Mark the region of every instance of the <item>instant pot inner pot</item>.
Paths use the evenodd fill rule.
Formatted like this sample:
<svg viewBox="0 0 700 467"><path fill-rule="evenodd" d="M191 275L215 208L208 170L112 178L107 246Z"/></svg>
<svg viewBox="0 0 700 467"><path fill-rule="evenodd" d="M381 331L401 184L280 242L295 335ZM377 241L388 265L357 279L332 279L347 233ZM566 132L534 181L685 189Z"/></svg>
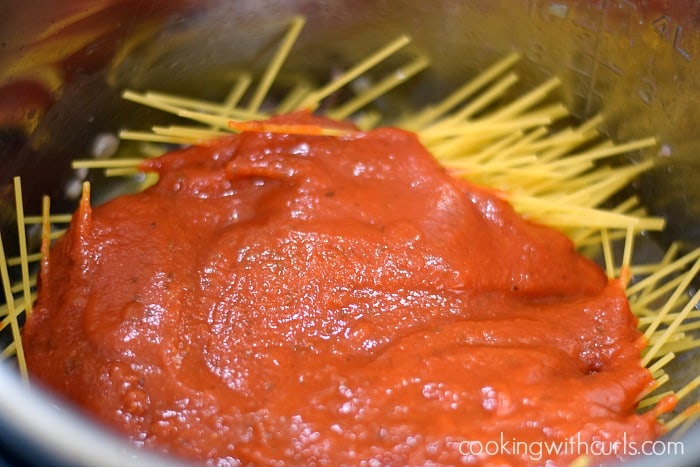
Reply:
<svg viewBox="0 0 700 467"><path fill-rule="evenodd" d="M37 213L43 193L51 195L53 212L74 208L77 196L69 187L75 177L69 161L95 153L94 144L123 128L144 129L168 117L120 99L122 89L170 91L219 101L242 69L261 73L292 15L304 15L306 24L281 72L277 93L299 76L323 83L337 71L360 60L401 33L413 38L405 54L429 56L431 67L381 101L386 115L406 112L442 97L514 49L522 56L517 68L524 90L554 75L562 79L558 97L582 120L600 112L605 116L604 132L617 141L656 135L659 147L634 157L654 159L657 165L633 185L650 214L667 217L667 230L647 246L652 255L672 241L681 240L689 247L700 246L700 165L697 123L700 119L700 3L694 1L654 2L638 0L596 1L398 1L250 1L85 1L63 6L47 0L37 4L12 0L0 7L0 206L1 235L10 256L15 242L12 176L22 175L25 212ZM0 414L7 437L49 448L53 457L86 463L116 463L93 448L115 441L108 437L85 444L79 438L94 432L83 419L63 416L69 409L21 387L11 369L3 365L0 376L14 390L0 393L2 407L33 405L42 413L3 410ZM685 382L700 371L700 355L684 355L668 372ZM62 431L79 435L56 438L61 432L39 430L31 417L49 417L71 426ZM122 188L102 178L92 179L95 191L106 196ZM668 463L691 464L695 442L686 442L686 456L669 458ZM120 446L116 465L144 460ZM700 440L700 432L689 432L686 440Z"/></svg>

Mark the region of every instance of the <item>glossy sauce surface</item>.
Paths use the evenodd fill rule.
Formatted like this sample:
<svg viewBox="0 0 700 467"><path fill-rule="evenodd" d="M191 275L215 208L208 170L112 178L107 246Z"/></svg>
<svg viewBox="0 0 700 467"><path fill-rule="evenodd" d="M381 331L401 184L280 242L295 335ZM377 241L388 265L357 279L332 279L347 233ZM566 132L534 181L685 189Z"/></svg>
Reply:
<svg viewBox="0 0 700 467"><path fill-rule="evenodd" d="M121 197L92 209L84 199L67 234L54 245L41 273L39 298L23 336L30 373L142 446L209 463L352 463L371 459L385 464L462 463L542 464L529 453L500 452L485 458L464 442L517 441L640 442L656 438L661 430L651 417L634 414L636 401L652 380L639 361L641 339L618 281L608 281L598 266L575 253L570 241L556 231L524 221L494 193L452 178L420 144L414 134L394 129L380 129L341 137L247 132L147 161L144 168L160 173L160 182L142 193ZM275 118L274 122L353 129L343 124L300 114ZM552 457L557 465L573 461L575 451Z"/></svg>

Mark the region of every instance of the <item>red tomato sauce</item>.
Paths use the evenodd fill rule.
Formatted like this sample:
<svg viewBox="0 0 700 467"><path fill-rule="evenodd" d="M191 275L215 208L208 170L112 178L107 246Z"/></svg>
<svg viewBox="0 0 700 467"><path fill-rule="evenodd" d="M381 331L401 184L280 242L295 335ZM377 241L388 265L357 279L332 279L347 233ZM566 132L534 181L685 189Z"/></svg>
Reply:
<svg viewBox="0 0 700 467"><path fill-rule="evenodd" d="M450 177L411 133L394 128L337 136L245 132L147 161L143 169L159 173L159 183L141 193L120 197L92 209L84 199L66 235L55 244L42 268L38 301L22 336L32 379L53 388L140 445L194 460L225 463L359 464L363 461L385 464L517 464L568 463L595 443L638 443L658 437L662 430L652 417L635 414L636 402L653 381L640 362L641 337L619 281L609 281L598 266L576 253L569 239L556 231L524 220L493 192ZM302 113L272 119L281 125L302 124L353 130L348 126ZM530 442L579 443L576 449L538 456Z"/></svg>

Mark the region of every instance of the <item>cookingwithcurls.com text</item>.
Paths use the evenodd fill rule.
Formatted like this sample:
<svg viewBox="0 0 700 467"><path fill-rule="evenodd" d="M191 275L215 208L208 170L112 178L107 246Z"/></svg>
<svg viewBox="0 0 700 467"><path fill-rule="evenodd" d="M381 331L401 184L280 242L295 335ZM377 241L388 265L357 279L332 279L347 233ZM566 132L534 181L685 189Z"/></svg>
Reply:
<svg viewBox="0 0 700 467"><path fill-rule="evenodd" d="M566 441L545 440L541 441L523 441L500 433L499 438L487 441L479 440L464 440L458 443L459 453L464 456L504 456L527 457L534 461L555 457L565 456L616 457L626 457L640 455L648 456L677 455L684 455L684 446L682 441L655 440L645 441L628 440L626 434L622 434L624 439L612 441L581 439L580 434L573 438Z"/></svg>

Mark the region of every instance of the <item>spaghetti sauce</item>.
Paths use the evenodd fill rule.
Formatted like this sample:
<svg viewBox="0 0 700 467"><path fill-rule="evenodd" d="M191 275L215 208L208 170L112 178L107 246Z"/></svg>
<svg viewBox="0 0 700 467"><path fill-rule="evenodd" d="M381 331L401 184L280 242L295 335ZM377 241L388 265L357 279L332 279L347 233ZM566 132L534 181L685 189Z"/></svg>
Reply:
<svg viewBox="0 0 700 467"><path fill-rule="evenodd" d="M176 151L144 163L143 169L159 173L159 183L141 193L120 197L93 209L84 198L66 235L55 244L42 267L38 302L23 331L26 359L32 377L64 395L141 446L209 464L403 464L567 464L581 455L623 456L622 446L657 438L661 430L652 417L635 414L636 403L653 381L639 360L643 342L619 281L609 281L598 266L576 253L566 236L521 218L495 193L451 177L420 144L415 134L393 128L361 133L349 125L298 112L269 121L281 125L314 125L350 131L346 136L302 135L252 131ZM533 443L560 443L560 453L537 452Z"/></svg>

